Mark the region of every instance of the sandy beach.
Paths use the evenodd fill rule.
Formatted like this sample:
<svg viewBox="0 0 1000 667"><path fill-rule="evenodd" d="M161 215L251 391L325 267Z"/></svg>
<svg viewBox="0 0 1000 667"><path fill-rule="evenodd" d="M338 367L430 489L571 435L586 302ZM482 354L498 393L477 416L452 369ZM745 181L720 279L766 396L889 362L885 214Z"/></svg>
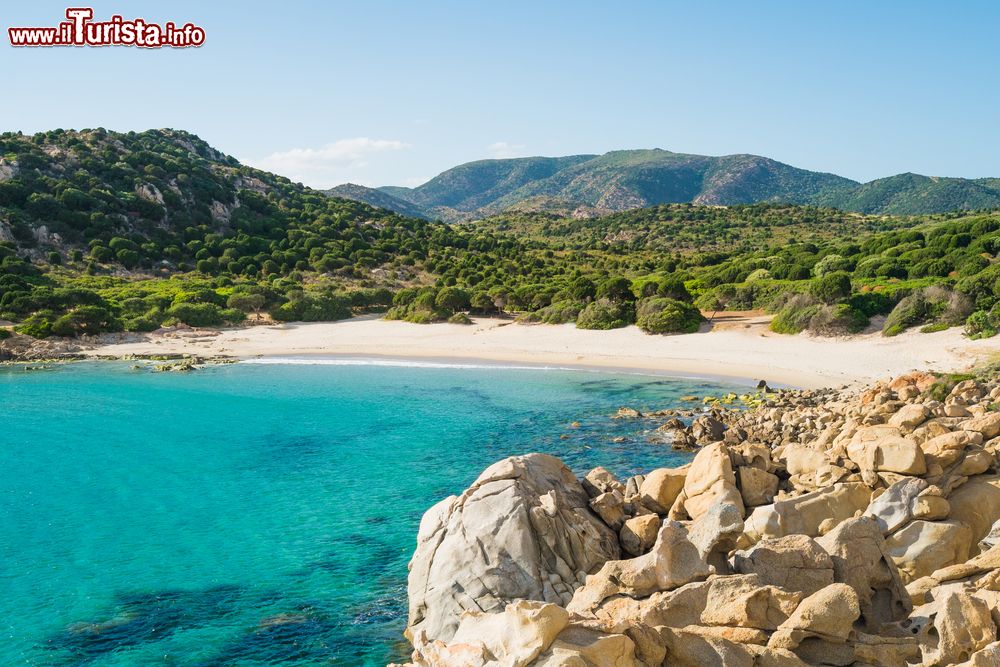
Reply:
<svg viewBox="0 0 1000 667"><path fill-rule="evenodd" d="M807 388L862 382L919 369L952 372L960 371L1000 351L1000 340L969 341L958 328L926 334L913 331L888 339L877 333L841 338L777 335L766 330L767 316L733 316L720 318L713 330L674 336L648 336L634 326L610 331L579 330L572 325L523 325L500 319L476 318L473 325L423 325L379 319L373 316L330 323L267 325L217 331L192 330L127 337L124 341L92 348L86 354L116 356L185 353L207 356L229 356L243 359L318 355L398 358L462 362L481 361L567 367L587 367L733 378Z"/></svg>

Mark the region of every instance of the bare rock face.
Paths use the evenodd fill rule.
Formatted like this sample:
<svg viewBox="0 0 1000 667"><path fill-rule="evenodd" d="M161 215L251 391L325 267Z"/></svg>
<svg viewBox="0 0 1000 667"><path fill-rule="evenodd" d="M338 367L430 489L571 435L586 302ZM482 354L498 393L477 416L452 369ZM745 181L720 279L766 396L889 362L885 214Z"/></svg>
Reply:
<svg viewBox="0 0 1000 667"><path fill-rule="evenodd" d="M840 583L834 583L820 590L803 600L787 620L783 622L769 640L768 645L775 648L797 649L803 641L809 638L816 638L835 643L846 642L852 631L854 622L858 619L861 613L857 594L851 586Z"/></svg>
<svg viewBox="0 0 1000 667"><path fill-rule="evenodd" d="M638 556L647 552L654 544L659 531L661 520L657 514L647 514L634 517L626 520L620 532L621 548L628 554L632 556Z"/></svg>
<svg viewBox="0 0 1000 667"><path fill-rule="evenodd" d="M748 551L737 553L734 558L736 571L743 574L757 574L763 583L777 586L786 590L802 592L806 595L810 595L834 582L834 574L833 563L830 557L814 539L804 535L791 535L784 537L763 540Z"/></svg>
<svg viewBox="0 0 1000 667"><path fill-rule="evenodd" d="M911 523L886 539L886 547L905 584L945 567L964 562L968 559L972 543L972 532L966 525L956 521L926 521L918 520Z"/></svg>
<svg viewBox="0 0 1000 667"><path fill-rule="evenodd" d="M719 442L704 447L695 457L691 464L685 479L683 491L678 502L682 502L684 510L691 519L697 519L717 503L723 503L735 505L742 515L744 511L742 497L736 485L736 479L728 449L723 443Z"/></svg>
<svg viewBox="0 0 1000 667"><path fill-rule="evenodd" d="M906 617L912 609L912 604L895 565L888 552L881 532L876 522L867 516L845 521L828 534L817 539L817 543L830 555L833 562L835 582L848 584L857 593L861 617L868 632L878 632L882 625L898 621Z"/></svg>
<svg viewBox="0 0 1000 667"><path fill-rule="evenodd" d="M651 510L660 514L667 514L684 487L687 469L683 468L674 469L668 468L659 468L648 473L639 488L640 500L642 504Z"/></svg>
<svg viewBox="0 0 1000 667"><path fill-rule="evenodd" d="M875 472L891 472L910 475L923 475L927 470L923 452L919 446L912 440L902 436L900 429L894 426L883 425L863 428L858 430L847 447L847 452L850 459L864 470Z"/></svg>
<svg viewBox="0 0 1000 667"><path fill-rule="evenodd" d="M607 561L620 557L617 535L589 510L587 493L569 469L553 456L532 454L505 459L487 469L461 496L447 498L430 509L421 521L416 552L411 560L408 585L409 619L406 635L417 646L437 639L447 641L454 636L462 611L501 611L510 600L521 599L567 604L588 573L596 571Z"/></svg>
<svg viewBox="0 0 1000 667"><path fill-rule="evenodd" d="M660 591L668 591L693 581L705 578L712 571L701 556L697 547L689 540L687 530L678 522L668 520L663 523L655 544L650 552L633 559L608 561L596 574L587 577L585 585L577 590L566 609L573 613L590 613L606 599L613 596L644 597Z"/></svg>
<svg viewBox="0 0 1000 667"><path fill-rule="evenodd" d="M934 666L952 665L967 660L997 640L997 628L991 616L989 605L982 600L962 592L947 590L937 600L916 610L913 615L924 622L920 629L919 637L925 659L923 665Z"/></svg>

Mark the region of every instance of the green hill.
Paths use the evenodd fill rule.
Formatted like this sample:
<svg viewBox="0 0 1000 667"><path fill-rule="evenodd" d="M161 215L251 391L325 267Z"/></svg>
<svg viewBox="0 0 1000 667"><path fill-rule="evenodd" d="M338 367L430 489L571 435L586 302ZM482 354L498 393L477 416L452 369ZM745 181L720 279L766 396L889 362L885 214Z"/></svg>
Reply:
<svg viewBox="0 0 1000 667"><path fill-rule="evenodd" d="M396 197L385 191L351 183L348 183L323 191L326 195L365 203L371 206L391 210L408 217L430 219L427 213L417 206L403 199Z"/></svg>
<svg viewBox="0 0 1000 667"><path fill-rule="evenodd" d="M905 215L930 214L958 210L977 210L1000 206L1000 187L997 179L936 178L905 174L862 184L836 175L804 170L764 157L746 154L712 157L654 149L614 151L601 155L580 155L557 158L538 157L475 161L448 170L420 186L412 188L386 186L377 190L406 204L381 201L372 193L337 190L338 194L413 215L414 207L426 217L452 221L479 219L510 210L572 212L582 215L601 215L669 203L728 205L760 203L783 203L813 205L863 213Z"/></svg>

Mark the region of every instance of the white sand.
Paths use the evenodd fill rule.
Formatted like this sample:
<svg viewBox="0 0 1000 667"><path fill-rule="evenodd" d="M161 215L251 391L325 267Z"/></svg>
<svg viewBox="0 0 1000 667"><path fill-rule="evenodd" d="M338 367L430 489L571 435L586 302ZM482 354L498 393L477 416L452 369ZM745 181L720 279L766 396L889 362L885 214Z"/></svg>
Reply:
<svg viewBox="0 0 1000 667"><path fill-rule="evenodd" d="M405 358L418 360L483 361L551 366L612 368L700 376L722 376L809 388L867 381L915 370L960 371L1000 350L1000 340L968 341L958 328L926 335L913 331L890 339L874 334L835 339L779 335L766 331L766 318L746 317L709 332L671 336L650 336L633 327L608 331L582 331L571 325L522 325L490 318L476 319L472 326L442 324L422 325L363 317L340 322L259 326L218 332L184 332L140 337L133 341L101 346L88 353L106 355L185 353L245 358L319 355Z"/></svg>

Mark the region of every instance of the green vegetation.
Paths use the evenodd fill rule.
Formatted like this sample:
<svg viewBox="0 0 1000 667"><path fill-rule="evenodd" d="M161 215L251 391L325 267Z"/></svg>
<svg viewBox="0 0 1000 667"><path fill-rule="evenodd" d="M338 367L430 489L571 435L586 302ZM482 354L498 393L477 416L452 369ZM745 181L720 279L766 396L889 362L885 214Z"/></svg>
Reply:
<svg viewBox="0 0 1000 667"><path fill-rule="evenodd" d="M329 321L369 311L408 321L466 323L473 314L515 317L521 322L576 323L580 328L607 329L635 323L651 335L696 331L703 311L760 309L775 314L774 331L836 335L859 331L883 316L886 336L917 326L926 331L965 324L970 336L993 336L1000 327L1000 212L913 217L870 216L804 206L761 204L721 207L668 204L589 219L513 211L472 224L452 225L413 218L319 193L276 176L245 167L187 133L168 130L120 134L97 130L0 135L0 158L6 177L0 184L0 246L0 319L14 321L16 330L36 337L89 335L109 331L150 331L175 324L214 327L264 321ZM588 161L541 162L530 169L557 173ZM493 184L512 192L533 177L529 172L511 172L513 181Z"/></svg>
<svg viewBox="0 0 1000 667"><path fill-rule="evenodd" d="M414 188L386 187L375 189L348 184L333 189L329 193L394 210L403 214L453 222L479 219L505 211L547 211L566 218L573 214L596 215L682 202L729 206L769 202L781 202L881 215L922 215L960 210L981 210L1000 206L1000 180L988 179L934 178L907 173L863 184L831 174L808 171L756 155L700 156L655 149L613 151L605 154L475 161L457 166Z"/></svg>

